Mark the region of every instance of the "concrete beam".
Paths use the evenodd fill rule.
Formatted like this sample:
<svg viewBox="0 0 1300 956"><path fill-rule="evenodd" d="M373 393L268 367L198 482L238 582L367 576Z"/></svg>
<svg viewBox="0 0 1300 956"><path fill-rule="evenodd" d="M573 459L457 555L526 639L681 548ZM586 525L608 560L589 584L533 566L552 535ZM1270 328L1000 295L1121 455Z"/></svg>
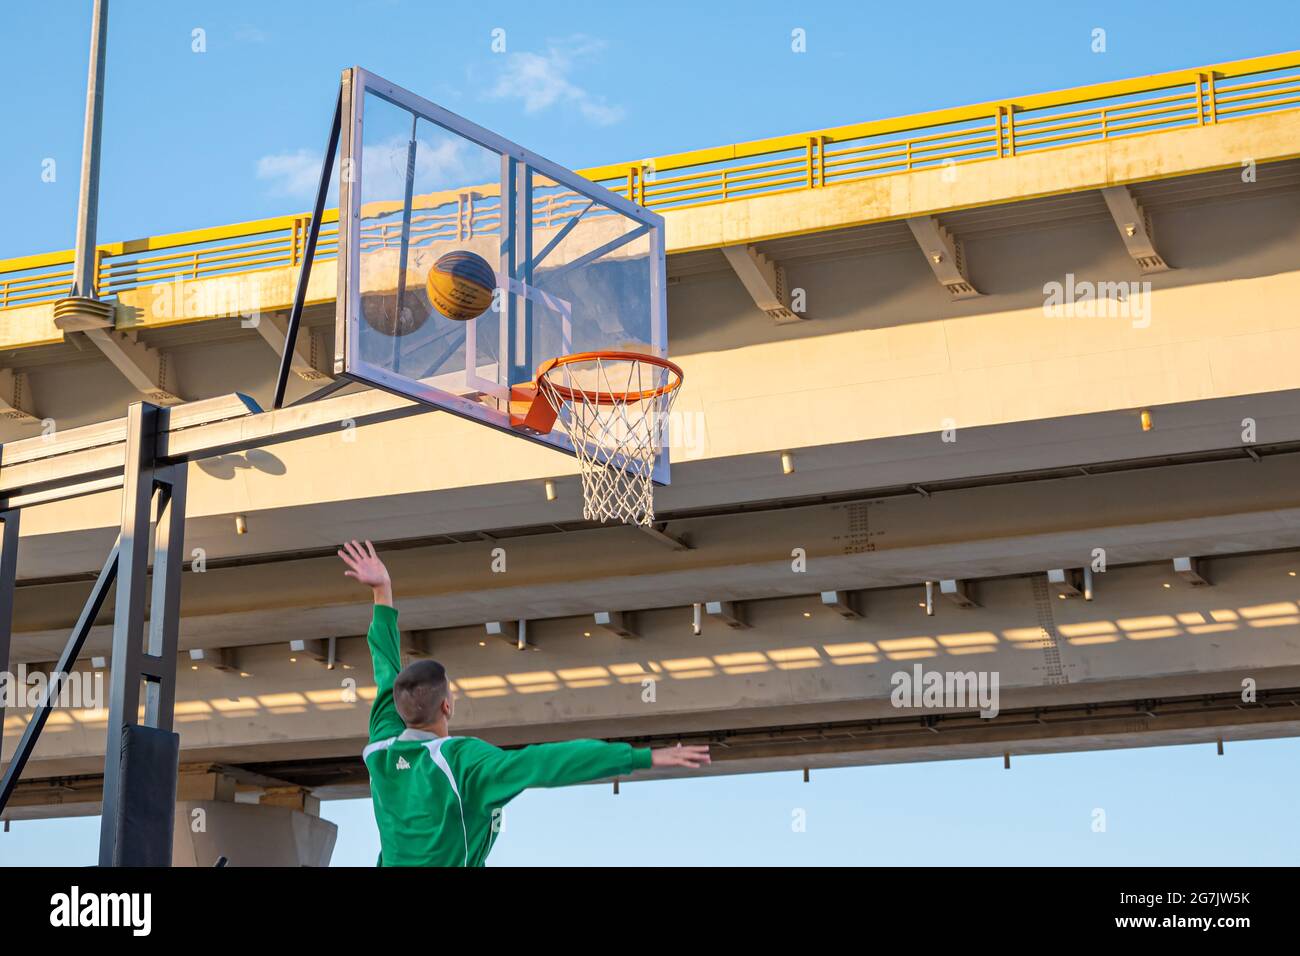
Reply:
<svg viewBox="0 0 1300 956"><path fill-rule="evenodd" d="M240 655L240 648L234 647L223 647L219 648L193 648L188 651L188 658L191 670L199 670L205 667L219 672L238 674L242 673L239 661Z"/></svg>
<svg viewBox="0 0 1300 956"><path fill-rule="evenodd" d="M1170 268L1157 251L1153 242L1150 220L1127 186L1113 186L1100 190L1129 254L1138 265L1143 275L1166 271Z"/></svg>
<svg viewBox="0 0 1300 956"><path fill-rule="evenodd" d="M933 216L908 218L907 223L935 276L948 292L953 300L973 298L981 295L967 277L962 245Z"/></svg>
<svg viewBox="0 0 1300 956"><path fill-rule="evenodd" d="M158 450L158 456L172 461L205 459L296 439L337 433L343 420L359 427L424 413L429 407L389 394L372 390L323 400L308 405L263 412L252 399L237 393L168 407ZM30 483L42 485L84 479L88 474L122 470L125 452L126 422L125 418L58 432L51 438L38 437L6 443L0 466L0 492L12 492Z"/></svg>
<svg viewBox="0 0 1300 956"><path fill-rule="evenodd" d="M805 315L793 312L786 304L785 274L783 267L771 261L752 245L723 247L722 252L757 306L778 324L789 324L805 319Z"/></svg>
<svg viewBox="0 0 1300 956"><path fill-rule="evenodd" d="M400 655L403 666L413 660L431 656L432 650L432 632L428 630L404 630L399 632L400 648Z"/></svg>
<svg viewBox="0 0 1300 956"><path fill-rule="evenodd" d="M820 593L821 602L823 606L834 611L842 617L849 620L861 619L862 615L858 608L858 603L850 592L833 590L827 590Z"/></svg>
<svg viewBox="0 0 1300 956"><path fill-rule="evenodd" d="M323 386L334 381L333 376L321 370L312 360L312 355L317 349L316 333L308 329L301 329L291 364L291 370L298 378L315 386ZM271 348L278 358L282 357L287 336L287 320L277 316L259 315L254 327L258 333ZM308 341L304 350L304 339Z"/></svg>
<svg viewBox="0 0 1300 956"><path fill-rule="evenodd" d="M593 616L595 625L609 633L622 638L637 638L641 635L634 630L631 616L618 611L596 611Z"/></svg>
<svg viewBox="0 0 1300 956"><path fill-rule="evenodd" d="M9 369L0 369L0 418L26 425L39 424L40 420L32 405L27 374Z"/></svg>
<svg viewBox="0 0 1300 956"><path fill-rule="evenodd" d="M1161 180L1221 169L1239 169L1244 156L1262 164L1295 157L1294 115L1278 112L1217 124L1162 131L1143 136L1110 138L1059 150L1034 151L976 165L957 164L958 175L944 165L915 170L900 178L906 188L883 188L880 177L840 183L833 188L755 195L751 199L668 211L668 254L771 240L819 229L824 231L1041 197L1099 189L1113 185Z"/></svg>
<svg viewBox="0 0 1300 956"><path fill-rule="evenodd" d="M207 763L193 764L182 763L179 768L176 793L178 801L193 800L220 800L234 802L238 784L237 780L220 765Z"/></svg>
<svg viewBox="0 0 1300 956"><path fill-rule="evenodd" d="M175 385L169 381L167 357L165 353L150 347L139 341L133 333L111 331L107 329L86 329L82 334L96 346L146 400L162 406L180 405L184 400L179 396Z"/></svg>
<svg viewBox="0 0 1300 956"><path fill-rule="evenodd" d="M499 638L513 645L519 650L524 650L528 647L527 636L527 620L507 621L486 622L485 627L486 633L490 636Z"/></svg>
<svg viewBox="0 0 1300 956"><path fill-rule="evenodd" d="M968 582L963 580L948 579L940 581L940 589L943 596L956 606L963 609L971 609L979 607L970 592Z"/></svg>
<svg viewBox="0 0 1300 956"><path fill-rule="evenodd" d="M658 543L674 551L686 551L691 550L691 545L682 537L670 534L666 532L667 522L662 522L647 526L636 525L637 530Z"/></svg>
<svg viewBox="0 0 1300 956"><path fill-rule="evenodd" d="M832 189L795 190L787 193L755 194L752 198L665 211L668 255L747 244L784 237L1020 201L1040 197L1097 190L1117 185L1167 179L1224 169L1239 169L1244 156L1262 165L1296 157L1293 111L1277 111L1220 123L1089 142L1065 149L1028 152L994 161L917 169L895 179L873 177L839 183ZM264 312L290 307L298 270L296 265L196 280L186 283L205 286L204 300L232 301L232 288L246 285ZM51 319L47 302L7 310L6 326L0 333L5 348L35 346L62 339ZM151 285L120 292L121 308L136 310L147 327L162 327L193 320L193 316L150 315ZM307 301L322 302L335 297L336 272L330 269L313 269ZM893 181L906 188L882 188Z"/></svg>
<svg viewBox="0 0 1300 956"><path fill-rule="evenodd" d="M1176 557L1173 561L1174 573L1186 583L1194 587L1205 587L1210 585L1209 580L1202 576L1199 561L1192 557Z"/></svg>
<svg viewBox="0 0 1300 956"><path fill-rule="evenodd" d="M670 550L677 551L690 551L690 545L684 536L671 535L667 532L668 522L660 522L656 524L640 524L636 525L637 530L647 537Z"/></svg>
<svg viewBox="0 0 1300 956"><path fill-rule="evenodd" d="M1259 465L1240 459L1194 467L1175 466L1117 474L944 492L924 502L906 495L873 502L870 526L889 540L890 548L843 553L844 508L833 505L682 519L681 525L700 537L697 550L685 553L644 547L637 556L635 577L625 571L627 528L510 538L510 581L487 571L486 549L476 542L414 546L386 553L407 628L470 626L481 636L485 611L508 620L580 617L589 622L594 611L668 608L684 631L688 606L705 596L744 602L786 596L806 601L824 590L871 589L874 621L877 588L905 588L912 624L931 619L917 613L925 581L1045 574L1045 569L1067 568L1104 539L1111 564L1149 563L1171 582L1171 556L1215 553L1216 571L1230 553L1300 548L1300 509L1288 507L1290 490L1300 478L1300 456L1277 456ZM331 553L299 560L268 560L248 568L210 566L205 574L187 576L182 648L253 643L365 632L371 614L359 595L340 593L335 559ZM15 618L14 660L50 659L59 653L82 597L78 584L68 581L25 590ZM263 510L249 535L236 537L225 520L217 534L191 523L187 543L217 555L265 533L280 533ZM38 539L28 566L57 557L66 570L85 552L100 561L114 531L94 541ZM317 540L351 536L336 530L334 511L357 528L357 503L345 501L305 516ZM805 548L810 561L806 574L792 574L785 543L794 540ZM1082 528L1059 504L1064 493L1087 505L1090 523ZM88 638L87 653L105 653L111 628L100 624ZM379 540L410 523L404 513L396 524L365 517ZM1206 509L1207 517L1186 518L1188 508ZM1115 580L1113 568L1106 578L1107 592Z"/></svg>
<svg viewBox="0 0 1300 956"><path fill-rule="evenodd" d="M317 800L304 796L303 787L269 788L255 804L219 801L178 801L173 838L173 866L211 867L223 856L231 866L281 866L285 867L328 866L337 836L337 825L321 819L316 813ZM191 819L198 811L203 814L204 828L197 830L190 825Z"/></svg>
<svg viewBox="0 0 1300 956"><path fill-rule="evenodd" d="M708 733L735 728L775 728L770 741L805 753L824 739L794 732L798 725L861 721L855 744L897 735L873 722L910 718L908 739L942 741L954 728L1005 728L1010 751L1022 753L1015 741L1046 729L1033 710L1143 700L1143 707L1116 707L1107 721L1121 738L1152 713L1151 698L1180 697L1184 713L1201 717L1206 693L1233 697L1224 714L1234 720L1243 715L1233 689L1243 676L1254 676L1262 689L1300 688L1300 669L1286 652L1298 633L1290 554L1273 552L1249 556L1215 556L1215 589L1162 588L1171 564L1119 565L1108 571L1105 599L1096 605L1051 599L1058 633L1052 666L1065 682L1044 682L1047 653L1040 637L1042 573L980 581L980 610L963 613L961 626L917 614L917 585L871 592L871 628L826 613L807 618L808 594L745 603L749 629L696 637L686 629L685 606L647 612L637 622L645 641L633 646L620 641L584 639L574 620L529 620L528 630L540 632L541 649L521 655L496 644L480 648L484 627L439 632L439 656L463 695L462 729L502 745L568 737ZM354 762L373 688L364 638L340 640L342 658L359 685L354 699L340 693L338 674L288 661L283 640L240 649L250 678L180 669L177 698L186 762L234 763L345 755ZM928 708L901 714L891 700L891 674L919 659L928 669L969 669L971 648L979 650L980 667L1001 673L1001 715L994 724L970 713L945 714L936 734ZM88 714L51 724L43 741L38 776L91 772L103 739L103 717ZM645 708L633 688L657 674L664 708ZM1298 712L1260 697L1260 713L1286 710L1293 722ZM81 759L90 771L70 766Z"/></svg>
<svg viewBox="0 0 1300 956"><path fill-rule="evenodd" d="M746 629L750 626L746 621L742 605L736 602L724 601L711 601L705 603L705 611L708 616L724 623L731 629Z"/></svg>
<svg viewBox="0 0 1300 956"><path fill-rule="evenodd" d="M332 668L335 638L327 639L294 639L289 642L290 660L311 660L325 665L328 670Z"/></svg>
<svg viewBox="0 0 1300 956"><path fill-rule="evenodd" d="M1049 588L1061 598L1076 598L1083 597L1083 592L1080 588L1079 573L1076 569L1051 569L1046 572Z"/></svg>
<svg viewBox="0 0 1300 956"><path fill-rule="evenodd" d="M892 764L953 759L1000 759L1008 752L1021 759L1043 754L1202 744L1208 749L1219 742L1293 737L1300 732L1300 722L1286 719L1295 709L1290 706L1268 706L1248 711L1202 708L1202 712L1168 714L1157 708L1157 717L1051 720L1020 720L1012 733L998 726L996 721L983 721L979 726L921 734L881 733L878 725L823 729L801 741L760 743L716 749L713 763L707 769L681 772L640 771L637 776L649 779L727 775ZM4 815L5 820L30 820L98 814L101 782L92 775L83 779L26 779L20 782ZM321 799L363 799L369 796L363 768L352 754L340 760L340 781L313 788ZM669 745L679 738L675 736L654 739L655 744ZM716 736L700 738L700 742L716 742ZM1038 711L1039 716L1053 717L1050 712ZM645 738L638 738L635 745L645 745Z"/></svg>

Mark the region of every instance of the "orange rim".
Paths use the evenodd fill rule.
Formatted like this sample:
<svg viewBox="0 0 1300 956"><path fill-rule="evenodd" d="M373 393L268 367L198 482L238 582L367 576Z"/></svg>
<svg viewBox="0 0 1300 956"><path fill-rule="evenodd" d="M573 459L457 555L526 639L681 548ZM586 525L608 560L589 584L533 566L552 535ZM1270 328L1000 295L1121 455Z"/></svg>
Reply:
<svg viewBox="0 0 1300 956"><path fill-rule="evenodd" d="M546 379L546 387L568 402L583 401L598 405L630 404L663 396L680 388L684 375L679 366L668 360L657 356L625 351L593 351L552 358L539 368L536 380L539 385ZM549 373L563 366L597 360L626 361L642 362L656 367L665 369L671 373L670 380L664 385L654 389L628 392L598 391L591 392L559 384L548 379Z"/></svg>

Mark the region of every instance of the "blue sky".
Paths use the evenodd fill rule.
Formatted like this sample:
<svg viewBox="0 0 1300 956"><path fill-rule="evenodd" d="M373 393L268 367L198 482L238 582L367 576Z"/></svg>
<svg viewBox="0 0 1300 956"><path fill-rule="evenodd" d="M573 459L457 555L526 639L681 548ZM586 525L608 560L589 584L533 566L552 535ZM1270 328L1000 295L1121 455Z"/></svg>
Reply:
<svg viewBox="0 0 1300 956"><path fill-rule="evenodd" d="M1221 758L1210 745L1014 758L1009 772L998 759L816 771L805 785L799 772L624 784L618 797L605 785L527 792L507 808L505 828L490 861L491 865L879 865L883 866L1100 865L1292 865L1300 855L1300 826L1296 822L1294 796L1300 777L1300 740L1229 742ZM0 839L0 866L54 859L68 865L92 865L97 852L98 818L16 823ZM334 865L372 866L379 844L368 800L325 803L324 816L340 825ZM1092 829L1097 809L1105 812L1105 832ZM792 830L795 811L804 811L805 831Z"/></svg>
<svg viewBox="0 0 1300 956"><path fill-rule="evenodd" d="M451 4L412 0L162 2L158 0L119 0L111 3L100 240L109 241L301 211L309 206L341 68L359 63L566 165L578 167L1276 52L1300 46L1300 15L1293 1L1257 3L1238 16L1207 0L1175 4L1001 2L994 5L936 0L923 6L860 2L661 2L651 6L579 2ZM7 227L0 232L0 258L71 247L74 231L89 24L89 0L60 0L44 4L5 4L0 54L12 80L4 85L0 186ZM791 52L791 30L806 30L807 53ZM1091 30L1106 29L1106 53L1091 52ZM492 53L492 30L505 30L506 53ZM56 182L41 182L42 163L56 160ZM204 31L205 52L193 52L195 29Z"/></svg>
<svg viewBox="0 0 1300 956"><path fill-rule="evenodd" d="M300 211L309 205L341 67L360 64L569 166L578 167L1300 48L1300 12L1294 1L1254 3L1236 14L1206 0L1174 4L1005 2L916 4L789 2L613 4L436 3L411 0L167 2L112 0L99 239L109 241ZM628 784L616 799L603 786L527 794L513 805L493 863L877 863L884 864L1115 863L1294 863L1300 843L1292 795L1300 781L1300 741L1231 743L1221 759L1212 745L1016 759L1010 773L991 760L818 772L808 786L795 774ZM0 15L0 57L11 79L0 87L0 192L4 211L0 258L64 248L73 244L90 0L43 3L7 4ZM0 862L93 862L98 820L16 823L0 840ZM326 804L326 816L342 824L336 863L369 865L378 844L366 802ZM791 833L791 813L807 809L807 833ZM790 51L794 28L806 30L807 53ZM1091 52L1092 30L1106 30L1106 53ZM506 53L492 53L492 30L505 29ZM1106 810L1107 832L1092 832L1093 809ZM56 181L42 182L42 163L56 161ZM193 52L195 29L203 31L206 52Z"/></svg>

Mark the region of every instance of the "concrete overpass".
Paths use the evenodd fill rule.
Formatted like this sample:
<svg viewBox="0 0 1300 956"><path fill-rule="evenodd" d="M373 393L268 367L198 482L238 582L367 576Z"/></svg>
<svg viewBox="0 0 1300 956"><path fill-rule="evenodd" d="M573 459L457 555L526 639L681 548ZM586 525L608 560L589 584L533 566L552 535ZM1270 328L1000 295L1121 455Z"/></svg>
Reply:
<svg viewBox="0 0 1300 956"><path fill-rule="evenodd" d="M666 214L672 354L687 374L674 422L674 484L659 493L657 534L584 524L572 463L559 454L435 413L350 428L401 403L358 390L272 415L241 415L219 427L243 436L294 417L319 416L321 435L268 449L247 448L191 465L177 717L183 748L182 798L214 808L257 795L267 815L312 814L318 799L365 792L361 747L370 685L363 635L368 610L331 557L339 539L367 535L390 552L410 655L435 654L457 679L459 729L508 745L584 734L640 741L710 739L719 773L1295 735L1300 717L1300 506L1300 376L1291 357L1300 334L1300 52L588 170ZM193 402L237 391L268 405L300 245L302 216L104 246L100 288L116 297L115 326L96 336L61 329L54 311L69 253L0 262L0 384L9 413L0 428L0 494L14 496L64 467L121 468L114 422L130 401ZM39 666L55 658L120 522L120 493L109 490L24 511L13 660ZM105 715L69 709L53 716L7 816L96 813ZM919 663L925 670L997 673L1001 713L988 720L965 708L896 708L890 698L892 676ZM330 380L334 273L315 269L293 399ZM107 653L110 625L104 618L79 666ZM487 630L524 620L528 649ZM9 710L3 742L11 748L28 714ZM1088 567L1092 600L1077 594ZM1072 296L1086 282L1101 298Z"/></svg>

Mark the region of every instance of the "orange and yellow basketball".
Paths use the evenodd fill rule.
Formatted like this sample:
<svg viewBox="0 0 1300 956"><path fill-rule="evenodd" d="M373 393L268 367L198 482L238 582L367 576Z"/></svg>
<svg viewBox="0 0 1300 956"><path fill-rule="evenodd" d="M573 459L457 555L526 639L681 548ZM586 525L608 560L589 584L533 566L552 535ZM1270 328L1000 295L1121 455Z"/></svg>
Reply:
<svg viewBox="0 0 1300 956"><path fill-rule="evenodd" d="M484 313L492 304L496 278L494 272L485 259L472 252L462 250L448 253L440 257L429 271L426 281L426 289L430 302L439 313L452 320L468 321Z"/></svg>

